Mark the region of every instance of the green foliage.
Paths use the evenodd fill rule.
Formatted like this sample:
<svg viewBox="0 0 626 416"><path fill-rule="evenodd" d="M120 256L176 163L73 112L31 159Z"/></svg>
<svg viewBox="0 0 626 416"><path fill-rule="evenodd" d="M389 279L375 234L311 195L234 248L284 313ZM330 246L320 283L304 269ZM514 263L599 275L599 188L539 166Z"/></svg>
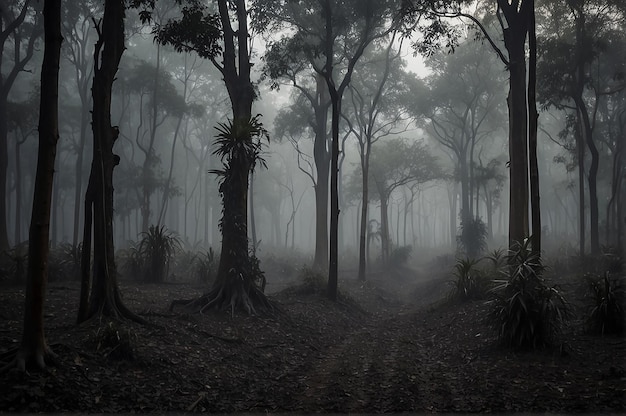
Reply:
<svg viewBox="0 0 626 416"><path fill-rule="evenodd" d="M393 268L397 268L406 265L409 260L411 256L412 246L408 245L406 246L398 246L393 248L390 254L388 261L388 266Z"/></svg>
<svg viewBox="0 0 626 416"><path fill-rule="evenodd" d="M588 314L586 322L587 328L589 332L602 335L609 334L623 334L626 326L626 285L623 278L617 277L613 278L607 270L602 278L590 276L586 276L588 291L586 295L588 310Z"/></svg>
<svg viewBox="0 0 626 416"><path fill-rule="evenodd" d="M487 240L488 230L486 224L479 218L470 218L462 221L460 226L461 230L460 234L457 237L457 242L461 251L469 258L477 258L483 255L487 247Z"/></svg>
<svg viewBox="0 0 626 416"><path fill-rule="evenodd" d="M481 299L485 297L488 291L489 284L483 273L478 267L480 260L473 259L465 257L457 259L453 273L455 277L452 289L448 296L450 300L460 301L462 302L472 300Z"/></svg>
<svg viewBox="0 0 626 416"><path fill-rule="evenodd" d="M142 238L139 244L139 255L143 266L144 278L146 282L156 283L164 281L168 274L170 262L177 250L180 249L180 239L172 232L167 230L164 225L158 226L152 224L147 232L141 232Z"/></svg>
<svg viewBox="0 0 626 416"><path fill-rule="evenodd" d="M510 269L508 279L495 280L496 285L491 291L495 297L491 303L490 321L497 332L500 343L506 347L521 348L535 348L549 345L561 332L570 316L569 305L556 287L548 287L541 275L545 268L539 255L530 249L530 239L526 239L523 243L519 243L509 251L507 258Z"/></svg>

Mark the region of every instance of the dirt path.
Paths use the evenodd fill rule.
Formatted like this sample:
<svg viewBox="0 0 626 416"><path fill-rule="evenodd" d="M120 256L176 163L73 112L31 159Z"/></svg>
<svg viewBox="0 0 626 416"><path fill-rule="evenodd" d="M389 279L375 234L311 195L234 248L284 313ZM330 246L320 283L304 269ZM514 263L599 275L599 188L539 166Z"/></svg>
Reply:
<svg viewBox="0 0 626 416"><path fill-rule="evenodd" d="M422 378L420 367L420 358L415 341L406 335L408 319L406 311L395 311L389 314L374 317L345 335L342 341L321 356L319 362L305 379L306 388L302 398L302 409L330 412L398 411L409 408L415 409L419 402L418 379ZM408 350L414 350L410 361L406 360Z"/></svg>
<svg viewBox="0 0 626 416"><path fill-rule="evenodd" d="M325 298L323 287L318 294L296 288L274 296L286 313L277 319L223 314L195 315L166 313L170 299L193 297L198 289L182 285L129 285L122 289L129 306L160 326L158 330L140 325L93 322L79 327L73 325L77 287L76 283L51 286L47 297L46 331L64 365L43 374L12 371L0 380L0 412L69 412L92 413L166 412L259 413L285 412L316 413L443 412L524 412L593 413L622 411L625 407L626 375L623 360L626 343L625 338L593 337L574 331L567 334L564 353L559 347L526 353L495 348L493 334L483 321L488 307L482 302L453 305L428 306L446 286L426 278L416 288L353 284L345 301L334 303ZM23 301L22 289L0 289L0 353L18 345ZM124 340L130 348L134 357L112 357Z"/></svg>

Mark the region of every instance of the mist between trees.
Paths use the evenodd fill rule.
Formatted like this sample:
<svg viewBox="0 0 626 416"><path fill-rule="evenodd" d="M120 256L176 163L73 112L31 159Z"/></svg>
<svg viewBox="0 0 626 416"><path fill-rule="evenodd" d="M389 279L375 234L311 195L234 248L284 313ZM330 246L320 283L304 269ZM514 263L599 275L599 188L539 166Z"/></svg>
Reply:
<svg viewBox="0 0 626 416"><path fill-rule="evenodd" d="M58 137L50 205L49 245L76 263L62 272L82 277L88 294L98 269L89 263L92 238L95 264L126 278L168 280L186 278L195 272L170 266L170 259L194 252L214 268L212 292L193 304L197 308L242 308L250 313L273 309L258 288L264 259L290 255L328 276L328 297L336 298L338 270L352 270L364 281L368 271L403 255L415 264L455 251L472 257L531 238L533 251L599 254L605 245L623 254L624 206L624 146L626 125L624 5L620 2L522 1L520 8L507 2L327 1L288 2L277 0L194 2L121 2L61 2L61 54L58 81ZM27 246L36 179L38 140L45 92L39 83L44 52L42 4L21 0L2 7L0 133L0 250L15 256ZM117 288L104 297L114 306L94 305L98 296L85 299L85 316L118 307ZM152 240L163 243L160 262L149 266L132 263L146 253ZM107 27L106 9L116 20ZM426 68L417 72L416 59Z"/></svg>

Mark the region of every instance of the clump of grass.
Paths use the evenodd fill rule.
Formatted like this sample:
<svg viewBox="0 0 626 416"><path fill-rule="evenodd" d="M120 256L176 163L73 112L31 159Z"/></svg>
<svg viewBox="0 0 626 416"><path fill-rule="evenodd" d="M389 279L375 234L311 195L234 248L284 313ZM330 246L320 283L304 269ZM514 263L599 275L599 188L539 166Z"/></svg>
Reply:
<svg viewBox="0 0 626 416"><path fill-rule="evenodd" d="M102 353L106 358L110 358L116 360L126 360L131 361L136 358L135 350L138 339L138 335L128 328L124 328L116 321L111 320L100 324L91 337L91 341L97 351Z"/></svg>
<svg viewBox="0 0 626 416"><path fill-rule="evenodd" d="M601 278L587 276L587 283L588 291L586 295L588 307L588 315L586 321L587 330L592 333L603 335L608 334L615 334L620 335L624 333L626 324L626 290L623 278L612 277L610 272L607 270Z"/></svg>
<svg viewBox="0 0 626 416"><path fill-rule="evenodd" d="M496 285L491 291L494 297L491 303L490 321L497 332L500 343L505 347L522 348L536 348L549 345L560 335L565 326L570 315L569 305L557 288L548 286L542 277L545 267L542 263L539 255L530 249L530 238L522 243L518 243L514 249L510 250L507 257L509 268L508 279L495 280Z"/></svg>
<svg viewBox="0 0 626 416"><path fill-rule="evenodd" d="M301 269L300 274L300 278L302 285L298 289L298 293L303 295L314 294L319 294L326 293L327 285L325 276L321 273L317 271L312 268L306 266Z"/></svg>
<svg viewBox="0 0 626 416"><path fill-rule="evenodd" d="M214 278L217 271L218 261L218 257L213 249L210 247L206 252L200 253L195 257L194 268L194 273L197 281L203 283L207 284L213 281Z"/></svg>
<svg viewBox="0 0 626 416"><path fill-rule="evenodd" d="M459 247L459 251L463 253L470 258L478 258L483 255L483 254L487 248L487 242L488 232L487 225L479 218L469 218L462 221L460 227L460 233L457 237L457 243Z"/></svg>
<svg viewBox="0 0 626 416"><path fill-rule="evenodd" d="M489 286L488 280L483 273L478 267L480 260L466 258L459 258L454 266L454 273L455 279L453 282L453 287L448 296L450 300L463 302L471 300L484 299L487 293Z"/></svg>
<svg viewBox="0 0 626 416"><path fill-rule="evenodd" d="M388 265L393 268L398 268L406 265L411 257L412 246L410 244L406 246L398 246L393 248L390 254L388 261Z"/></svg>
<svg viewBox="0 0 626 416"><path fill-rule="evenodd" d="M155 283L163 282L168 275L170 262L176 252L181 246L179 238L172 232L168 230L162 225L160 226L152 225L147 232L141 233L142 238L139 244L139 252L143 262L144 268L144 281Z"/></svg>

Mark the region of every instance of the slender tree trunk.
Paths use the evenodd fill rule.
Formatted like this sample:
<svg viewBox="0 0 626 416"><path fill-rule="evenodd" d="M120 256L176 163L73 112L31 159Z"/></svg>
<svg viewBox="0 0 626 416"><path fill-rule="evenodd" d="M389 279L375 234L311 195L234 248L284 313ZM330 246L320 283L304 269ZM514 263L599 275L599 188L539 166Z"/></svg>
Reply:
<svg viewBox="0 0 626 416"><path fill-rule="evenodd" d="M86 91L84 91L85 97L86 98L82 99L83 94L81 92L81 102L82 106L81 113L80 132L79 145L77 151L77 158L75 170L75 176L76 184L75 186L74 205L73 232L72 245L77 248L80 223L80 204L82 192L82 187L84 163L84 150L87 138L87 130L89 119L88 99L86 97Z"/></svg>
<svg viewBox="0 0 626 416"><path fill-rule="evenodd" d="M579 254L581 257L585 255L585 248L586 240L585 232L586 234L585 225L585 194L584 190L585 168L585 149L582 136L580 123L577 123L575 130L576 140L578 155L578 176L579 188L578 186L579 198L578 208L579 214Z"/></svg>
<svg viewBox="0 0 626 416"><path fill-rule="evenodd" d="M0 252L2 252L9 249L9 244L7 224L7 208L6 204L7 198L7 180L8 158L8 139L7 110L7 98L5 93L0 96Z"/></svg>
<svg viewBox="0 0 626 416"><path fill-rule="evenodd" d="M338 237L339 215L338 180L339 168L338 170L339 148L339 120L341 112L341 95L336 92L331 92L332 112L332 133L331 152L330 203L331 207L330 216L330 240L328 296L331 301L337 301L338 273Z"/></svg>
<svg viewBox="0 0 626 416"><path fill-rule="evenodd" d="M17 359L18 367L24 369L29 365L34 364L40 368L45 368L45 356L49 354L44 333L43 309L48 271L49 237L51 205L57 144L59 136L58 127L58 82L61 42L61 0L47 0L44 5L44 23L45 41L44 58L42 66L39 126L39 146L32 214L29 235L28 275L26 291L23 336Z"/></svg>
<svg viewBox="0 0 626 416"><path fill-rule="evenodd" d="M362 169L362 192L360 221L359 246L359 259L358 278L361 282L366 280L366 257L369 258L366 254L366 248L367 235L369 224L368 212L369 200L369 187L368 183L369 173L369 156L371 148L371 140L369 140L365 145L365 152L361 155Z"/></svg>
<svg viewBox="0 0 626 416"><path fill-rule="evenodd" d="M382 264L387 265L389 257L390 234L389 233L388 206L388 196L384 192L380 192L379 195L380 200L381 218L381 250Z"/></svg>
<svg viewBox="0 0 626 416"><path fill-rule="evenodd" d="M329 177L330 161L329 143L327 131L329 97L328 88L322 76L316 73L316 95L317 101L314 106L315 118L314 158L317 181L315 184L315 207L316 211L315 222L315 251L313 265L316 270L326 270L328 267L329 246L328 231Z"/></svg>
<svg viewBox="0 0 626 416"><path fill-rule="evenodd" d="M20 150L22 142L16 140L15 157L15 184L16 190L15 199L15 213L14 244L17 245L21 242L21 225L22 227L21 208L22 175L21 168L21 157Z"/></svg>
<svg viewBox="0 0 626 416"><path fill-rule="evenodd" d="M250 221L251 234L252 242L251 241L253 255L256 255L257 245L257 238L255 218L254 203L254 171L252 170L249 176L249 197L250 213L249 217Z"/></svg>
<svg viewBox="0 0 626 416"><path fill-rule="evenodd" d="M541 251L542 227L539 182L539 173L537 155L537 131L538 115L536 103L536 78L537 56L536 34L535 21L535 4L534 0L526 0L531 2L531 6L529 28L529 64L528 85L527 89L528 93L528 115L529 119L528 124L529 160L530 179L532 227L532 248L535 253L540 255Z"/></svg>

